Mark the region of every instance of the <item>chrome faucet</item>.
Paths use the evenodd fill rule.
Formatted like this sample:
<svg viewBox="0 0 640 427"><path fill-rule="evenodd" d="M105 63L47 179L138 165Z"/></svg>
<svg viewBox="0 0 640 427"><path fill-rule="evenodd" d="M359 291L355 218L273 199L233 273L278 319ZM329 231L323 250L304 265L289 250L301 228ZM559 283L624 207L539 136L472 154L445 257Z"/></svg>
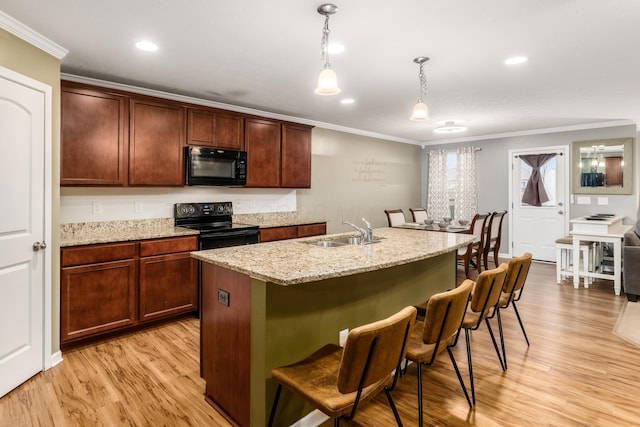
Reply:
<svg viewBox="0 0 640 427"><path fill-rule="evenodd" d="M366 225L366 229L358 226L348 221L343 221L342 225L343 224L348 225L352 227L357 230L360 234L360 243L363 244L371 243L373 239L373 231L370 223L364 218L362 218Z"/></svg>
<svg viewBox="0 0 640 427"><path fill-rule="evenodd" d="M371 243L373 240L373 231L370 223L363 217L362 220L366 225L366 241L367 243Z"/></svg>

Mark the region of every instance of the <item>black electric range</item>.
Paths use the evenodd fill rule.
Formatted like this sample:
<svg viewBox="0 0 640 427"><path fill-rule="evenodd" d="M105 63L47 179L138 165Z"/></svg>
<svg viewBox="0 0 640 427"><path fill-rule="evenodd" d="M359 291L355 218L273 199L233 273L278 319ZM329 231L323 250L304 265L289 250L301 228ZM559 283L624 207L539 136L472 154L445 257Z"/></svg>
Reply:
<svg viewBox="0 0 640 427"><path fill-rule="evenodd" d="M232 218L233 211L232 202L213 202L209 203L175 203L174 208L175 225L200 231L199 238L199 250L203 250L233 246L258 243L259 227L255 225L233 223Z"/></svg>

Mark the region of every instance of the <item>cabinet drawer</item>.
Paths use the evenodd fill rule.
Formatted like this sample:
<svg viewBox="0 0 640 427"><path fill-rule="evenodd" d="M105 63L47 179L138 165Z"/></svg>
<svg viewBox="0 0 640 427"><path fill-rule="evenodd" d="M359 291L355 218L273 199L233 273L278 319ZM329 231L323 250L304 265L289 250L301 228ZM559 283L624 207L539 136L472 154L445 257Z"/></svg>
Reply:
<svg viewBox="0 0 640 427"><path fill-rule="evenodd" d="M298 230L297 237L306 237L311 236L322 235L326 234L326 223L317 223L319 224L313 224L299 225Z"/></svg>
<svg viewBox="0 0 640 427"><path fill-rule="evenodd" d="M280 240L288 239L292 239L297 237L297 226L289 226L285 227L279 227L260 229L260 242L266 242Z"/></svg>
<svg viewBox="0 0 640 427"><path fill-rule="evenodd" d="M137 243L125 242L127 243L114 243L86 246L81 246L69 248L62 248L61 253L61 266L64 267L78 265L120 260L135 258L137 254Z"/></svg>
<svg viewBox="0 0 640 427"><path fill-rule="evenodd" d="M149 240L140 242L140 255L141 257L173 253L193 251L197 250L197 235L192 236L169 238L163 239Z"/></svg>

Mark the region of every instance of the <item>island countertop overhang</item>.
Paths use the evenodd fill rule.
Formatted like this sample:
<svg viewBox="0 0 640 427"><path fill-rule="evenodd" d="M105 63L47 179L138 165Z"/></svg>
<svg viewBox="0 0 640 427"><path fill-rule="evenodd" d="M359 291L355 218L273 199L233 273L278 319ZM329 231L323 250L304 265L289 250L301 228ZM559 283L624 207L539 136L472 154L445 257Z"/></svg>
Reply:
<svg viewBox="0 0 640 427"><path fill-rule="evenodd" d="M457 250L473 242L474 236L467 234L423 231L393 228L380 228L374 230L374 238L381 239L379 243L364 245L351 245L328 248L308 244L314 241L355 235L352 233L346 233L249 245L192 252L192 257L204 262L213 264L246 274L253 278L283 286L287 286L378 270L426 259Z"/></svg>

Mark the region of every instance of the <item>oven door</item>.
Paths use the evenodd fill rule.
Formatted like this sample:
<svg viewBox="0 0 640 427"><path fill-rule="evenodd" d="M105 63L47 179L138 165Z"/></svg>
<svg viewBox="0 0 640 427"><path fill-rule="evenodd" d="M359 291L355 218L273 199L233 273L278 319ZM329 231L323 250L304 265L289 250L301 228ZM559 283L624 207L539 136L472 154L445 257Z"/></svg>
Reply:
<svg viewBox="0 0 640 427"><path fill-rule="evenodd" d="M246 230L238 230L221 232L200 234L199 243L199 249L202 250L235 246L258 243L258 239L259 231L256 229L250 229Z"/></svg>

